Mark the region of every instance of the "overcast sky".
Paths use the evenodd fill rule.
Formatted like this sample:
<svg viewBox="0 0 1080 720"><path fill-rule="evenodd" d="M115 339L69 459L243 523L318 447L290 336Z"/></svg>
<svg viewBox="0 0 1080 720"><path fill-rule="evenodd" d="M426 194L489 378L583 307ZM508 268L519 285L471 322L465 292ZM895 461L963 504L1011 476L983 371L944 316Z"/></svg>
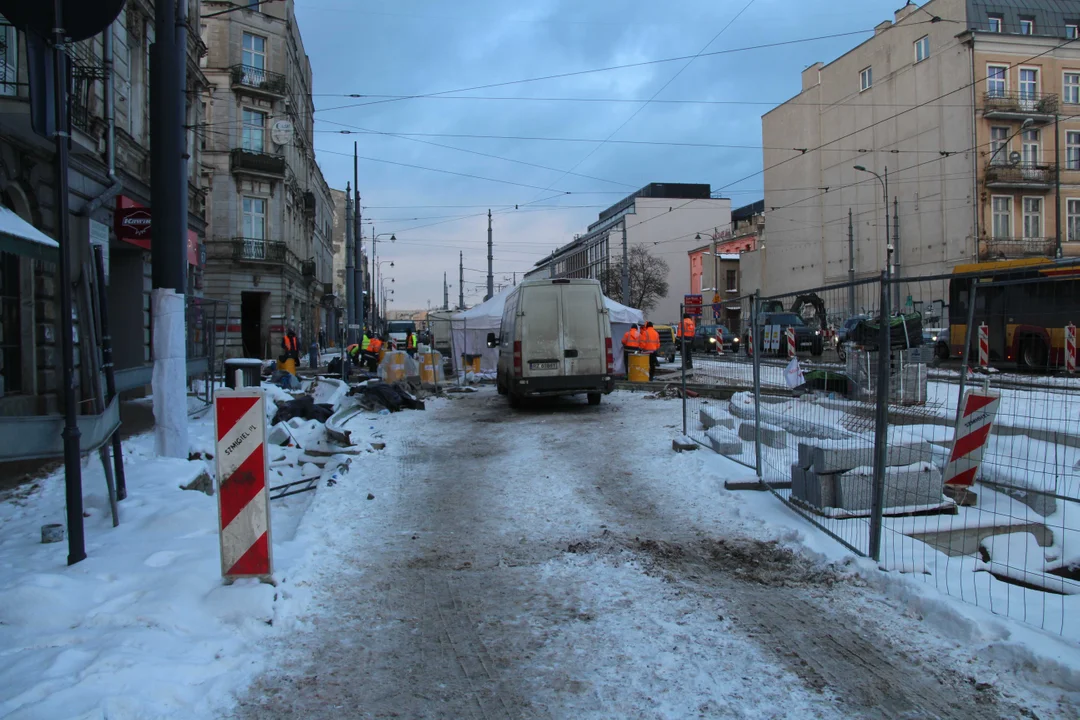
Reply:
<svg viewBox="0 0 1080 720"><path fill-rule="evenodd" d="M495 283L505 283L593 222L601 210L649 182L710 183L737 207L762 198L761 175L739 181L762 169L760 115L799 91L801 69L818 60L829 62L872 35L873 25L892 16L903 0L667 0L458 0L296 0L296 13L314 71L316 157L330 186L343 189L352 178L353 142L358 142L365 234L396 233L397 242L379 237L379 256L395 263L382 271L395 279L392 309L420 309L441 304L443 271L451 284L451 305L458 296L458 252L464 251L466 304L481 301L485 283L487 208L494 213ZM694 55L702 53L725 53L522 83L516 81ZM680 147L669 143L699 143L745 147ZM858 34L806 42L789 42L842 33ZM403 96L442 93L439 97L399 99ZM739 49L774 43L788 44L764 49ZM687 263L686 257L669 257L670 264ZM344 136L339 130L368 131ZM511 84L445 93L501 83Z"/></svg>

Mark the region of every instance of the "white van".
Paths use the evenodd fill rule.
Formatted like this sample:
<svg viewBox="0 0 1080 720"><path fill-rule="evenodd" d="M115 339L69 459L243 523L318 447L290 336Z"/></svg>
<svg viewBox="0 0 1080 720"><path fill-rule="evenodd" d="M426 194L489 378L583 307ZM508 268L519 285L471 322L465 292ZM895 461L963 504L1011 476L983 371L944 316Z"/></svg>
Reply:
<svg viewBox="0 0 1080 720"><path fill-rule="evenodd" d="M508 394L511 406L516 407L524 397L586 394L591 405L599 404L602 396L614 389L614 366L609 316L598 281L583 279L534 279L523 282L506 298L499 337L489 332L487 345L499 348L497 387L500 394Z"/></svg>

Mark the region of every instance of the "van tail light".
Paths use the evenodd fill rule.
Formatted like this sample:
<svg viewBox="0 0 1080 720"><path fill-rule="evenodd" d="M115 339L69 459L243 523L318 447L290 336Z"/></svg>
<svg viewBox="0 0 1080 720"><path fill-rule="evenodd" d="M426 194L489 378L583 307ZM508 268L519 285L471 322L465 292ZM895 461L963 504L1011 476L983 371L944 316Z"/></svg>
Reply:
<svg viewBox="0 0 1080 720"><path fill-rule="evenodd" d="M513 364L515 376L520 376L522 373L522 345L521 341L515 341L513 345Z"/></svg>
<svg viewBox="0 0 1080 720"><path fill-rule="evenodd" d="M608 336L605 340L607 374L614 374L614 361L612 345L612 338Z"/></svg>

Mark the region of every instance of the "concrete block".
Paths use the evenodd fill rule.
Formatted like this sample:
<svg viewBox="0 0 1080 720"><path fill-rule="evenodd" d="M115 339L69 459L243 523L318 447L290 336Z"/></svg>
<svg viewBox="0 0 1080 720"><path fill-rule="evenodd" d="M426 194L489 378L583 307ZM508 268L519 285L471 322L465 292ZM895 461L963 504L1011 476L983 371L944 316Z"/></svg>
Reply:
<svg viewBox="0 0 1080 720"><path fill-rule="evenodd" d="M761 441L764 446L775 448L784 448L787 444L787 431L782 428L763 422L760 426ZM739 427L739 437L748 441L753 442L755 438L755 425L751 422L742 422Z"/></svg>
<svg viewBox="0 0 1080 720"><path fill-rule="evenodd" d="M291 437L286 429L280 423L275 425L268 431L267 442L272 445L285 445L291 441Z"/></svg>
<svg viewBox="0 0 1080 720"><path fill-rule="evenodd" d="M814 450L812 467L816 473L823 474L844 472L858 468L872 467L874 463L874 449L872 444L847 445L834 447L817 445ZM917 442L892 444L887 447L886 466L906 466L916 463L930 462L932 458L932 449L929 443L922 441Z"/></svg>
<svg viewBox="0 0 1080 720"><path fill-rule="evenodd" d="M710 429L704 433L710 442L712 449L719 454L728 455L737 455L742 453L743 449L743 443L739 436L727 428L717 426Z"/></svg>
<svg viewBox="0 0 1080 720"><path fill-rule="evenodd" d="M943 479L940 471L930 463L920 462L905 466L887 466L883 492L883 505L885 509L940 504L943 498ZM840 474L837 485L837 506L848 510L865 511L871 509L873 476L871 468L867 467Z"/></svg>
<svg viewBox="0 0 1080 720"><path fill-rule="evenodd" d="M696 441L685 435L680 435L672 440L672 449L677 452L690 451L696 451L699 447Z"/></svg>
<svg viewBox="0 0 1080 720"><path fill-rule="evenodd" d="M707 429L717 426L723 427L733 431L735 430L735 419L729 412L722 408L717 406L703 406L700 410L700 423Z"/></svg>
<svg viewBox="0 0 1080 720"><path fill-rule="evenodd" d="M797 463L791 466L791 498L799 500L806 501L806 479L807 471Z"/></svg>
<svg viewBox="0 0 1080 720"><path fill-rule="evenodd" d="M806 502L817 507L834 507L836 502L836 496L837 474L819 474L812 471L806 471Z"/></svg>
<svg viewBox="0 0 1080 720"><path fill-rule="evenodd" d="M813 465L814 456L817 449L815 445L800 442L798 445L798 465L805 469L810 469Z"/></svg>

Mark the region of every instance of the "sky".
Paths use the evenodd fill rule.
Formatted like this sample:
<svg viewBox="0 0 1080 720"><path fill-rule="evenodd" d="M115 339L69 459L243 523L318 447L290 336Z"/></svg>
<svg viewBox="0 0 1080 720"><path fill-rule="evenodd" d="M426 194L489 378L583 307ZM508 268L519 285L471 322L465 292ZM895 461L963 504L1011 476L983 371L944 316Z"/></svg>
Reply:
<svg viewBox="0 0 1080 720"><path fill-rule="evenodd" d="M464 252L466 305L482 301L486 280L487 210L493 213L495 284L510 284L550 252L584 231L603 209L651 182L708 183L736 208L762 198L761 115L800 91L802 69L817 61L830 62L873 35L871 29L903 4L900 0L835 0L829 3L788 0L534 0L510 2L494 0L295 0L295 11L313 71L316 158L330 186L343 189L353 176L353 144L357 144L364 229L369 245L373 226L386 287L395 289L389 310L441 307L444 271L450 284L450 306L457 304L459 252ZM665 258L676 267L687 259Z"/></svg>

